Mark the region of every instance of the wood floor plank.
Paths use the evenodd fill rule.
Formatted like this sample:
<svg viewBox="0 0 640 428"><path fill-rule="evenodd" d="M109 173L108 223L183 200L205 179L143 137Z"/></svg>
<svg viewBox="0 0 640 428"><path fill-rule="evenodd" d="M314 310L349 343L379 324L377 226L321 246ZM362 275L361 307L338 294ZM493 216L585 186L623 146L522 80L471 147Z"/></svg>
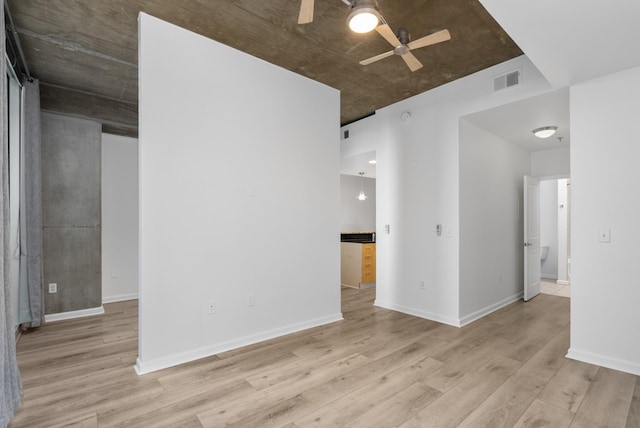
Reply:
<svg viewBox="0 0 640 428"><path fill-rule="evenodd" d="M441 392L434 389L419 382L415 382L407 388L381 403L351 422L346 424L344 428L367 428L371 427L384 428L392 428L398 426L421 410L426 407L441 396Z"/></svg>
<svg viewBox="0 0 640 428"><path fill-rule="evenodd" d="M520 376L515 375L510 378L493 393L462 421L458 428L508 428L513 426L536 398L543 387L544 383L535 378L524 375Z"/></svg>
<svg viewBox="0 0 640 428"><path fill-rule="evenodd" d="M438 428L456 427L490 395L521 367L520 362L499 356L493 359L480 369L464 379L459 385L445 393L438 399L400 426L402 427L427 428L431 427Z"/></svg>
<svg viewBox="0 0 640 428"><path fill-rule="evenodd" d="M567 410L559 408L539 400L535 400L514 426L514 428L567 428L571 422L574 415L573 413ZM586 425L590 427L594 427L598 425Z"/></svg>
<svg viewBox="0 0 640 428"><path fill-rule="evenodd" d="M547 382L553 377L564 362L569 345L569 340L570 330L568 324L558 332L549 332L550 341L546 344L525 363L519 373L521 375L528 375L539 378Z"/></svg>
<svg viewBox="0 0 640 428"><path fill-rule="evenodd" d="M559 328L553 321L549 321L542 319L533 326L535 327L524 333L512 343L514 349L509 353L503 355L509 358L515 359L519 361L526 362L544 347L555 334L559 333L566 324ZM563 315L568 318L568 314Z"/></svg>
<svg viewBox="0 0 640 428"><path fill-rule="evenodd" d="M162 423L168 424L172 423L177 427L185 415L194 416L199 412L206 410L214 403L221 405L232 402L248 395L256 391L245 380L229 382L216 383L214 389L210 386L192 386L169 389L164 389L161 393L144 397L128 397L127 401L116 406L106 405L98 409L98 420L101 426L117 427L152 426Z"/></svg>
<svg viewBox="0 0 640 428"><path fill-rule="evenodd" d="M354 354L327 364L308 373L303 374L274 386L253 393L236 402L196 414L204 426L254 426L258 427L265 423L272 425L282 416L304 404L313 405L300 391L322 384L328 379L345 376L356 368L361 367L372 360L358 354Z"/></svg>
<svg viewBox="0 0 640 428"><path fill-rule="evenodd" d="M541 392L537 399L539 399L560 408L566 409L575 413L578 409L591 385L600 367L589 364L573 360L566 359L562 366Z"/></svg>
<svg viewBox="0 0 640 428"><path fill-rule="evenodd" d="M571 424L571 428L594 427L625 427L635 388L637 377L629 374L601 367L598 371Z"/></svg>
<svg viewBox="0 0 640 428"><path fill-rule="evenodd" d="M636 381L635 389L626 424L625 428L635 428L640 427L640 377Z"/></svg>
<svg viewBox="0 0 640 428"><path fill-rule="evenodd" d="M472 348L461 355L445 364L430 377L424 381L426 384L444 393L454 387L466 377L470 375L491 360L502 351L511 345L502 338L491 338L483 344Z"/></svg>
<svg viewBox="0 0 640 428"><path fill-rule="evenodd" d="M285 364L280 364L276 367L260 371L254 375L245 377L247 381L257 390L263 389L291 379L303 376L309 376L314 369L319 366L323 366L354 354L368 356L362 352L367 349L367 345L363 344L360 346L343 346L339 348L332 348L332 352L326 352L323 356L299 358Z"/></svg>
<svg viewBox="0 0 640 428"><path fill-rule="evenodd" d="M383 375L361 387L335 399L328 404L295 421L297 426L304 427L342 426L356 419L375 408L383 408L382 402L403 391L419 380L425 378L443 363L428 357L423 357L409 363L392 372ZM435 396L440 396L439 392L432 390Z"/></svg>
<svg viewBox="0 0 640 428"><path fill-rule="evenodd" d="M564 356L569 346L569 299L542 295L529 302L518 301L460 329L373 306L374 289L342 289L343 320L141 376L132 370L137 354L137 301L106 304L104 315L47 324L21 337L16 350L24 387L24 402L9 427L174 427L279 426L290 428L337 426L445 426L480 427L565 425L575 409L574 426L614 426L638 428L640 378L567 360Z"/></svg>
<svg viewBox="0 0 640 428"><path fill-rule="evenodd" d="M299 357L306 358L320 358L332 353L343 352L344 347L348 347L353 353L363 353L366 348L382 346L385 342L375 336L369 335L359 335L358 337L350 340L345 344L345 343L340 344L335 341L321 340L305 346L298 347L291 352Z"/></svg>

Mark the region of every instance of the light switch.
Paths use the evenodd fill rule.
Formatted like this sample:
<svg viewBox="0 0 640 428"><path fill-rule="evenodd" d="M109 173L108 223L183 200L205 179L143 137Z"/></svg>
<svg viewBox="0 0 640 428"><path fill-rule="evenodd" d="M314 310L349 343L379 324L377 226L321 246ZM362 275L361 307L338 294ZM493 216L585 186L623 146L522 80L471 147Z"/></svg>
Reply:
<svg viewBox="0 0 640 428"><path fill-rule="evenodd" d="M611 241L610 233L610 229L608 228L601 228L599 232L599 242L602 243L610 243Z"/></svg>

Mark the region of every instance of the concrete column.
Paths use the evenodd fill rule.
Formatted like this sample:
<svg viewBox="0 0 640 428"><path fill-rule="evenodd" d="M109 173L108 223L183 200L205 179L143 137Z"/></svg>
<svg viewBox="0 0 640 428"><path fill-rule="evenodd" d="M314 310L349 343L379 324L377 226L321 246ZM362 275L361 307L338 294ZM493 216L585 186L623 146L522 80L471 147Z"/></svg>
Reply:
<svg viewBox="0 0 640 428"><path fill-rule="evenodd" d="M42 183L43 213L43 254L45 293L45 314L51 314L100 307L102 303L101 288L101 125L97 122L47 113L42 113ZM57 293L51 294L47 290L50 283L57 283Z"/></svg>

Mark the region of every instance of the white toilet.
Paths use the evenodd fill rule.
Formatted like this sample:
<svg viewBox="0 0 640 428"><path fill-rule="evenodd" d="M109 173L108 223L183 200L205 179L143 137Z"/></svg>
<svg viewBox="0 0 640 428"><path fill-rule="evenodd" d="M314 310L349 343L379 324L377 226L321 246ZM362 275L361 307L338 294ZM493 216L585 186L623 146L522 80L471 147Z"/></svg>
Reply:
<svg viewBox="0 0 640 428"><path fill-rule="evenodd" d="M540 256L541 258L541 262L543 262L546 260L548 253L549 246L544 246L542 247L541 248Z"/></svg>

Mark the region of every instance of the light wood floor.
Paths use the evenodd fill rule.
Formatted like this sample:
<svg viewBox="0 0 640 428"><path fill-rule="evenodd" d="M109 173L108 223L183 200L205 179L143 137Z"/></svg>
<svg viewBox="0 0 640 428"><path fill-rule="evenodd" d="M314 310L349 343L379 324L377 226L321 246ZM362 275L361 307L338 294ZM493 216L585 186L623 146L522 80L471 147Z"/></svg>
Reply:
<svg viewBox="0 0 640 428"><path fill-rule="evenodd" d="M372 306L375 290L343 289L343 312L345 320L140 377L132 369L137 353L137 301L105 305L105 316L49 324L32 333L22 336L18 345L18 357L24 385L24 404L9 427L110 426L133 427L301 427L324 426L373 427L640 427L640 380L635 376L566 359L569 340L569 299L541 294L528 303L517 302L462 329L458 329Z"/></svg>

